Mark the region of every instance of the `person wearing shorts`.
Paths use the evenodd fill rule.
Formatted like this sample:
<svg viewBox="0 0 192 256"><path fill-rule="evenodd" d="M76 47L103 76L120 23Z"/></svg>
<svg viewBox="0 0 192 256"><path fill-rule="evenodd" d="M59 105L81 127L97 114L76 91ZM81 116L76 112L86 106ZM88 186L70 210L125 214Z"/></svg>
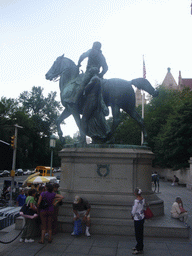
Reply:
<svg viewBox="0 0 192 256"><path fill-rule="evenodd" d="M90 225L90 213L91 207L89 203L86 199L84 199L79 196L75 196L75 198L73 204L73 212L74 214L73 221L80 219L84 220L83 221L86 225L85 235L89 237L90 237L90 231L89 233ZM71 235L75 235L73 231L71 234Z"/></svg>

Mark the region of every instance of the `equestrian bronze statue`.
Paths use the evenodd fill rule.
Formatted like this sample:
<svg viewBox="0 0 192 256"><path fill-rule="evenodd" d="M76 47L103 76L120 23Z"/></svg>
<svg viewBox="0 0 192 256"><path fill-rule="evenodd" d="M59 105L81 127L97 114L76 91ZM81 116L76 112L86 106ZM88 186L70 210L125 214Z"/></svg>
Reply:
<svg viewBox="0 0 192 256"><path fill-rule="evenodd" d="M128 81L116 78L108 79L104 79L98 75L98 72L93 73L93 75L89 77L89 81L87 85L85 80L86 73L79 72L80 63L77 65L71 60L63 55L57 58L50 69L45 76L49 81L55 81L59 78L60 95L62 104L65 107L62 113L56 121L59 138L64 144L63 134L61 128L61 122L71 115L73 115L80 132L81 142L84 143L86 135L91 137L93 143L110 143L115 130L120 123L120 109L121 109L130 115L140 126L144 136L144 144L147 140L147 135L143 119L137 112L135 109L135 94L132 85L147 92L153 96L158 96L158 91L154 89L147 79L139 78ZM109 114L108 106L111 106L113 120L112 127L109 127L105 117Z"/></svg>

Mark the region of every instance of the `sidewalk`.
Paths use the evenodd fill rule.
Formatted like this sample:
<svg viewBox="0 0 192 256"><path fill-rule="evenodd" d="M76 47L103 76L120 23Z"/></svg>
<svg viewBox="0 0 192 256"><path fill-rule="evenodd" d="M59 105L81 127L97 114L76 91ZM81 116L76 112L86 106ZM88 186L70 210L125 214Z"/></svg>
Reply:
<svg viewBox="0 0 192 256"><path fill-rule="evenodd" d="M33 243L19 243L19 238L15 241L7 245L1 244L0 249L0 256L36 256L47 256L51 255L56 256L84 256L88 255L93 256L123 256L132 255L132 251L131 248L135 246L135 238L126 236L100 236L92 234L91 238L88 238L83 235L77 238L64 233L56 234L52 243L48 245L47 240L44 245L38 244L38 239ZM156 238L144 238L144 255L149 256L188 256L192 254L192 241L190 235L190 239ZM165 216L167 221L169 220L171 206L174 201L176 196L181 196L184 203L184 207L189 211L189 225L192 226L192 191L188 191L185 187L172 187L171 183L160 181L160 193L157 195L164 201L165 207ZM14 229L14 225L0 231L0 240L5 241L10 241L20 232Z"/></svg>

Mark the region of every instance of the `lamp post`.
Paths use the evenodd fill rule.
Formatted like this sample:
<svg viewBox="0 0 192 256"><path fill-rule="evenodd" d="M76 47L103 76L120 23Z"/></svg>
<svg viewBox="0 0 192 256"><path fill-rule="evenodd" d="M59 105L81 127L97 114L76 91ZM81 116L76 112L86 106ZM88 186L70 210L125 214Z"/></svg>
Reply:
<svg viewBox="0 0 192 256"><path fill-rule="evenodd" d="M51 165L50 172L50 176L52 176L52 172L53 158L53 148L55 148L56 144L56 137L53 135L50 136L50 141L51 155Z"/></svg>

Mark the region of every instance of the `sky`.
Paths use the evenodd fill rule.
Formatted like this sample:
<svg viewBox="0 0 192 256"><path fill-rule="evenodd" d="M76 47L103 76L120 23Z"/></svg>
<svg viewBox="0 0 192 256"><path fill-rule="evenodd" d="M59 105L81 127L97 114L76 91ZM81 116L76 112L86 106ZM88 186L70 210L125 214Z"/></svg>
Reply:
<svg viewBox="0 0 192 256"><path fill-rule="evenodd" d="M93 0L0 0L0 82L1 86L0 97L16 98L24 91L30 91L33 86L42 86L46 95L51 91L57 91L57 99L60 100L59 82L54 83L45 79L45 75L57 57L63 54L77 63L80 55L92 47L93 41L100 41L102 45L102 51L106 59L109 69L103 78L119 78L130 80L143 76L143 55L145 60L146 72L146 77L154 87L162 83L167 73L167 68L171 67L171 72L177 83L180 70L183 78L192 78L192 46L192 30L191 0ZM69 117L62 129L65 135L73 136L77 129L72 117ZM85 72L86 61L84 61L82 67Z"/></svg>

